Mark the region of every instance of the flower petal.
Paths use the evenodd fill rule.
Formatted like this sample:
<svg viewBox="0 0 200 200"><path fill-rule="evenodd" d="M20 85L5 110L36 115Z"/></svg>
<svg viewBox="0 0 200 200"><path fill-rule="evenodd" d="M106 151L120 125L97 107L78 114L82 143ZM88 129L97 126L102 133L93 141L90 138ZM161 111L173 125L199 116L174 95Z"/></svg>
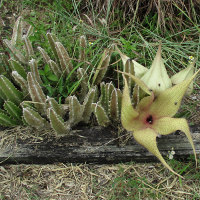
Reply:
<svg viewBox="0 0 200 200"><path fill-rule="evenodd" d="M124 67L125 65L127 60L131 59L130 58L121 52L117 46L116 44L115 47L116 51L120 54Z"/></svg>
<svg viewBox="0 0 200 200"><path fill-rule="evenodd" d="M141 99L136 108L137 108L138 112L147 111L151 105L153 101L155 96L154 97L154 93L153 93L149 96L145 97L142 99Z"/></svg>
<svg viewBox="0 0 200 200"><path fill-rule="evenodd" d="M134 67L133 63L129 60L127 60L124 67L124 72L134 75ZM131 77L126 75L124 76L126 77L128 84L129 88L131 89L134 84L134 83Z"/></svg>
<svg viewBox="0 0 200 200"><path fill-rule="evenodd" d="M135 125L134 120L139 114L133 107L131 101L129 93L129 90L126 78L123 75L125 85L124 86L123 94L122 97L122 101L121 116L121 120L122 124L125 129L130 131L135 130Z"/></svg>
<svg viewBox="0 0 200 200"><path fill-rule="evenodd" d="M152 129L148 128L146 129L140 130L133 132L133 135L136 141L143 146L150 152L158 158L164 166L170 170L173 173L179 176L181 176L178 174L174 171L171 168L166 162L160 153L157 147L157 144L156 139L157 135L155 131Z"/></svg>
<svg viewBox="0 0 200 200"><path fill-rule="evenodd" d="M131 60L134 65L134 68L135 76L140 78L141 77L148 71L148 69L134 60Z"/></svg>
<svg viewBox="0 0 200 200"><path fill-rule="evenodd" d="M151 91L145 83L137 77L128 73L124 72L123 72L116 70L118 72L123 73L121 74L126 75L132 78L133 80L133 82L134 80L136 84L146 93L150 95L151 95L152 92Z"/></svg>
<svg viewBox="0 0 200 200"><path fill-rule="evenodd" d="M124 67L128 59L129 61L129 58L134 65L134 70L135 76L140 78L141 77L148 71L148 69L140 64L134 60L131 59L127 56L121 52L117 46L115 46L116 51L120 54Z"/></svg>
<svg viewBox="0 0 200 200"><path fill-rule="evenodd" d="M200 72L200 70L198 70L192 77L186 80L185 80L179 84L165 90L160 93L152 104L149 110L151 114L155 115L158 117L171 117L175 115L179 108L181 103L181 101L188 87L197 74Z"/></svg>
<svg viewBox="0 0 200 200"><path fill-rule="evenodd" d="M184 69L172 76L171 79L173 84L178 84L184 81L185 80L190 78L194 74L194 70L195 60L194 61L189 63L187 67L187 68ZM193 81L189 86L186 92L186 95L190 95L192 93L193 87Z"/></svg>
<svg viewBox="0 0 200 200"><path fill-rule="evenodd" d="M161 54L161 45L160 43L158 50L151 67L144 75L141 79L142 81L146 83L146 84L156 95L168 88L170 88L172 85L171 80L168 75L162 59Z"/></svg>
<svg viewBox="0 0 200 200"><path fill-rule="evenodd" d="M196 163L197 165L197 160L196 153L192 138L190 132L188 124L186 120L187 119L180 118L176 118L164 117L155 121L155 122L152 126L156 132L160 134L161 135L166 135L176 131L176 130L180 130L185 133L191 145L195 156Z"/></svg>

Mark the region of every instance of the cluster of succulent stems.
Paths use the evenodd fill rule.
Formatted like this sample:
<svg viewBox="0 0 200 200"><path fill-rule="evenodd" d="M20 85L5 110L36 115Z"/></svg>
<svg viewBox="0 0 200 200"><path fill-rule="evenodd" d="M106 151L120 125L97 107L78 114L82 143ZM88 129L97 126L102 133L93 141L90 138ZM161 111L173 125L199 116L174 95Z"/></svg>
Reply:
<svg viewBox="0 0 200 200"><path fill-rule="evenodd" d="M159 135L166 135L178 130L184 131L193 149L196 158L195 150L186 119L181 119L173 118L180 106L182 98L186 95L190 95L193 89L193 82L195 77L199 71L194 72L194 68L195 60L191 58L188 67L169 78L161 54L161 43L151 66L149 69L143 66L122 53L116 45L112 45L106 49L104 51L92 79L89 79L89 75L86 62L87 59L86 50L88 43L85 36L80 36L80 50L78 59L80 66L77 70L66 48L58 40L54 34L47 33L49 44L54 55L53 60L42 47L37 47L43 59L43 63L49 66L53 74L59 79L62 77L69 78L72 82L78 78L80 80L79 91L79 96L71 95L66 98L64 104L58 103L53 97L49 97L45 92L42 79L40 75L37 60L34 54L34 49L29 38L33 31L31 25L25 35L23 32L23 21L21 16L16 21L13 31L12 40L4 40L5 46L10 50L11 58L9 59L2 53L2 59L8 67L1 70L0 81L0 101L1 105L0 114L0 124L5 126L28 125L37 128L52 128L57 135L64 135L69 134L71 129L81 122L88 124L92 116L95 116L97 123L101 126L107 126L111 123L117 123L121 121L123 127L127 130L133 132L133 136L135 140L146 148L160 160L169 170L178 175L165 161L157 148L156 137ZM123 64L123 70L117 72L123 75L124 84L123 92L111 82L107 83L103 81L110 63L111 57L113 52L117 52L120 56ZM89 81L91 87L87 86Z"/></svg>

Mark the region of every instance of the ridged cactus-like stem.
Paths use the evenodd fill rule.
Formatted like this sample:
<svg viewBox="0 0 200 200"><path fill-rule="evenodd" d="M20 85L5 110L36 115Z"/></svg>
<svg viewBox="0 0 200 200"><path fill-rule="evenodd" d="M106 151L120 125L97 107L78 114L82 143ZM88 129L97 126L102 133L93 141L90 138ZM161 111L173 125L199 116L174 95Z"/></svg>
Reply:
<svg viewBox="0 0 200 200"><path fill-rule="evenodd" d="M105 89L106 91L105 86L105 82L101 82L100 87L100 95L101 93L99 100L101 105L105 108L106 106L106 93Z"/></svg>
<svg viewBox="0 0 200 200"><path fill-rule="evenodd" d="M115 88L112 82L104 84L106 83L102 82L100 85L101 89L101 95L98 103L97 104L93 104L93 111L97 119L97 121L100 125L103 124L104 124L104 126L108 125L110 120L109 119L110 116L111 121L115 121L119 119L121 106L121 102L122 94L120 90ZM96 112L95 110L96 108ZM104 122L105 120L105 124Z"/></svg>
<svg viewBox="0 0 200 200"><path fill-rule="evenodd" d="M110 49L106 49L106 51L105 49L102 55L102 57L98 66L97 67L96 71L93 78L93 85L97 85L97 84L101 83L102 80L105 75L106 72L110 62L110 58L111 56L110 51L111 51Z"/></svg>
<svg viewBox="0 0 200 200"><path fill-rule="evenodd" d="M122 99L122 93L120 89L117 89L118 102L119 110L119 112L120 110L119 115L121 111Z"/></svg>
<svg viewBox="0 0 200 200"><path fill-rule="evenodd" d="M11 41L11 45L13 45L13 46L22 41L22 17L20 16L15 23L13 30L12 38Z"/></svg>
<svg viewBox="0 0 200 200"><path fill-rule="evenodd" d="M0 53L0 59L3 61L4 65L8 67L7 69L9 73L10 72L12 71L11 68L13 67L11 67L7 57L9 57L4 53ZM1 66L1 74L6 71L6 70L4 66Z"/></svg>
<svg viewBox="0 0 200 200"><path fill-rule="evenodd" d="M58 115L57 114L54 110L53 108L49 108L48 111L48 113L50 121L51 126L55 131L58 135L65 135L69 133L70 131L70 126L65 124L63 119Z"/></svg>
<svg viewBox="0 0 200 200"><path fill-rule="evenodd" d="M112 83L112 82L104 84L106 83L102 82L100 85L101 89L101 93L100 100L101 105L102 105L108 115L109 107L109 103L111 94L114 89L114 87Z"/></svg>
<svg viewBox="0 0 200 200"><path fill-rule="evenodd" d="M22 119L22 109L14 104L14 103L10 101L6 101L4 104L4 108L9 114L9 115L15 119L19 120L20 122Z"/></svg>
<svg viewBox="0 0 200 200"><path fill-rule="evenodd" d="M15 58L21 62L21 63L26 64L27 64L27 60L23 54L17 49L13 46L9 40L5 39L4 42L4 43L10 50Z"/></svg>
<svg viewBox="0 0 200 200"><path fill-rule="evenodd" d="M134 63L129 59L128 59L125 64L124 68L124 72L134 75ZM134 83L133 79L129 76L125 75L126 78L128 83L128 84L130 91Z"/></svg>
<svg viewBox="0 0 200 200"><path fill-rule="evenodd" d="M55 35L51 34L52 33L47 33L47 37L52 50L55 57L57 63L59 63L59 60L55 45L55 41L56 43L58 41Z"/></svg>
<svg viewBox="0 0 200 200"><path fill-rule="evenodd" d="M34 28L34 27L30 25L27 31L26 36L27 37L31 36L33 32Z"/></svg>
<svg viewBox="0 0 200 200"><path fill-rule="evenodd" d="M1 112L0 113L0 125L7 127L10 127L19 125L19 124L18 120L16 120L5 114Z"/></svg>
<svg viewBox="0 0 200 200"><path fill-rule="evenodd" d="M1 65L0 70L0 74L2 74L6 73L6 71L5 67Z"/></svg>
<svg viewBox="0 0 200 200"><path fill-rule="evenodd" d="M28 37L26 35L23 37L24 45L25 43L24 47L25 45L26 55L28 58L29 59L33 57L34 53L32 45Z"/></svg>
<svg viewBox="0 0 200 200"><path fill-rule="evenodd" d="M48 63L51 69L55 75L59 78L62 76L62 72L60 68L53 60L49 60Z"/></svg>
<svg viewBox="0 0 200 200"><path fill-rule="evenodd" d="M27 76L28 85L28 89L31 96L32 100L35 104L35 106L41 114L42 113L46 113L46 97L43 92L42 89L37 81L36 81L31 72L29 72Z"/></svg>
<svg viewBox="0 0 200 200"><path fill-rule="evenodd" d="M79 102L76 96L70 96L69 99L69 120L70 124L75 125L79 123L81 120L82 122L83 116L83 107Z"/></svg>
<svg viewBox="0 0 200 200"><path fill-rule="evenodd" d="M23 107L23 116L26 122L31 126L37 128L41 128L45 126L46 122L46 120L40 116L40 114L29 107L25 107L24 109Z"/></svg>
<svg viewBox="0 0 200 200"><path fill-rule="evenodd" d="M109 113L112 120L118 120L119 118L119 109L118 100L118 96L117 89L115 89L112 91L111 98L109 108Z"/></svg>
<svg viewBox="0 0 200 200"><path fill-rule="evenodd" d="M40 47L36 48L39 50L42 55L43 58L46 64L48 64L48 63L51 59L50 58L44 49Z"/></svg>
<svg viewBox="0 0 200 200"><path fill-rule="evenodd" d="M6 96L7 100L9 100L13 102L17 105L19 105L23 99L23 94L15 88L15 86L11 83L13 82L8 81L10 80L5 77L6 76L1 75L0 78L0 89L4 94Z"/></svg>
<svg viewBox="0 0 200 200"><path fill-rule="evenodd" d="M3 91L1 90L1 86L0 88L0 102L3 102L7 100L7 98Z"/></svg>
<svg viewBox="0 0 200 200"><path fill-rule="evenodd" d="M37 64L35 59L31 59L29 62L29 66L30 64L32 74L36 81L41 85L42 85L42 81L40 77Z"/></svg>
<svg viewBox="0 0 200 200"><path fill-rule="evenodd" d="M12 71L18 71L16 72L20 75L26 80L27 76L27 74L23 66L18 62L11 58L9 61L10 65L12 69Z"/></svg>
<svg viewBox="0 0 200 200"><path fill-rule="evenodd" d="M47 104L49 108L52 108L55 112L56 114L62 117L63 117L64 113L64 111L61 106L61 104L60 106L54 98L51 98L47 96L47 103L49 104Z"/></svg>
<svg viewBox="0 0 200 200"><path fill-rule="evenodd" d="M68 53L64 47L60 42L55 42L55 46L59 60L62 70L62 72L66 75L70 73L73 69L73 64L72 66L71 60Z"/></svg>
<svg viewBox="0 0 200 200"><path fill-rule="evenodd" d="M77 73L78 80L81 80L80 84L81 88L80 94L79 97L80 101L84 101L83 100L85 97L88 91L88 76L85 70L86 69L80 68L78 68Z"/></svg>
<svg viewBox="0 0 200 200"><path fill-rule="evenodd" d="M133 106L139 105L138 104L140 100L140 94L141 90L139 86L137 85L135 85L133 89L132 98Z"/></svg>
<svg viewBox="0 0 200 200"><path fill-rule="evenodd" d="M12 75L14 79L19 85L25 97L28 93L28 84L26 80L16 71L14 71L13 70Z"/></svg>
<svg viewBox="0 0 200 200"><path fill-rule="evenodd" d="M98 103L94 103L92 104L93 110L94 113L98 123L100 126L107 126L110 122L110 121L104 109L100 104L100 102L96 102Z"/></svg>
<svg viewBox="0 0 200 200"><path fill-rule="evenodd" d="M86 54L85 50L87 45L86 38L85 36L80 36L80 49L79 58L80 62L85 62L86 59ZM86 65L85 64L85 63L83 65L84 69Z"/></svg>
<svg viewBox="0 0 200 200"><path fill-rule="evenodd" d="M105 108L107 113L109 113L109 108L110 102L111 94L114 89L114 84L113 86L112 82L108 83L106 83L105 88L105 101L106 99Z"/></svg>
<svg viewBox="0 0 200 200"><path fill-rule="evenodd" d="M88 123L90 119L92 111L92 104L94 101L95 94L96 90L96 86L95 88L93 88L90 90L85 98L85 99L83 103L84 110L83 111L83 121L86 123Z"/></svg>

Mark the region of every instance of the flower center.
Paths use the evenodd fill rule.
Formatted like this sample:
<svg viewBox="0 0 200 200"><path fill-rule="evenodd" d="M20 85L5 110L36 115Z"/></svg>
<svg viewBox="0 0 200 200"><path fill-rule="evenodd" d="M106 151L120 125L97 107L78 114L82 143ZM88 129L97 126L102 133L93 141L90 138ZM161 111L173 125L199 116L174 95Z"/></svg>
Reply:
<svg viewBox="0 0 200 200"><path fill-rule="evenodd" d="M149 124L153 124L153 119L152 115L150 115L146 118L146 122Z"/></svg>

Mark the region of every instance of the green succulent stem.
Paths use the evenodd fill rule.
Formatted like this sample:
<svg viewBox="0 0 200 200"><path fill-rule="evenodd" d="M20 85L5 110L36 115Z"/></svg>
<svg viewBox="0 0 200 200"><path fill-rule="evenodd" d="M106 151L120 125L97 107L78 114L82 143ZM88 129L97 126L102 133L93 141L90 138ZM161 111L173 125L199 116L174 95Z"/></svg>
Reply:
<svg viewBox="0 0 200 200"><path fill-rule="evenodd" d="M8 79L3 75L1 75L0 78L0 90L4 93L4 97L5 96L7 100L9 100L13 102L17 105L22 102L23 98L23 94L18 90L16 88L10 80Z"/></svg>

